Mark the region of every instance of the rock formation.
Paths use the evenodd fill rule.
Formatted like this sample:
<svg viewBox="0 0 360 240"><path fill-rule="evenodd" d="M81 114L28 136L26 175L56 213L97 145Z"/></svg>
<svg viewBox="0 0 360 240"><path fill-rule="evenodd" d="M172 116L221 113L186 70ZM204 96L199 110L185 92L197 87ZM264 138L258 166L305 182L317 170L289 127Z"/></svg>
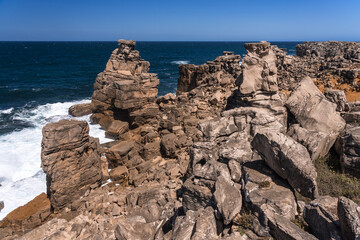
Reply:
<svg viewBox="0 0 360 240"><path fill-rule="evenodd" d="M114 141L100 145L89 136L87 122L65 120L45 126L43 132L42 167L47 174L48 194L52 208L40 221L41 226L25 234L8 226L0 229L0 238L9 239L19 236L23 239L192 239L341 239L354 239L358 233L358 205L345 197L319 196L316 169L313 162L327 154L337 139L336 148L341 157L343 171L357 176L358 147L356 119L360 120L360 103L348 103L346 99L355 88L356 81L352 80L353 86L343 92L337 84L352 78L343 72L355 69L359 58L357 44L337 43L303 43L298 46L298 56L289 56L282 50L265 42L244 44L248 53L240 66L240 56L229 52L200 66L190 64L180 65L177 95L169 94L157 97L158 80L155 74L149 73L149 62L141 59L133 41L119 40L119 47L112 53L104 71L96 78L91 106L93 123L100 124ZM69 110L72 115L77 116L88 113L88 105L76 105ZM329 73L338 78L334 88L329 83ZM35 216L42 216L40 211L36 211Z"/></svg>
<svg viewBox="0 0 360 240"><path fill-rule="evenodd" d="M241 59L240 55L235 55L231 52L225 51L222 56L217 57L215 60L207 62L207 63L199 66L191 64L179 65L179 76L178 83L177 92L188 92L195 88L205 84L205 85L220 84L221 86L225 86L233 83L233 78L237 79L236 78L240 75L241 71L239 63Z"/></svg>
<svg viewBox="0 0 360 240"><path fill-rule="evenodd" d="M43 129L42 151L41 153L42 163L41 165L47 176L47 193L50 199L51 205L54 210L59 210L70 204L73 201L79 198L87 191L100 185L102 180L101 165L98 140L93 138L89 137L89 127L86 121L64 120L58 121L60 122L47 124Z"/></svg>
<svg viewBox="0 0 360 240"><path fill-rule="evenodd" d="M93 112L98 115L95 117L100 119L97 121L101 124L107 118L111 120L121 120L129 118L131 113L147 104L154 103L158 92L157 88L159 81L155 74L149 73L148 74L150 63L142 59L138 51L134 50L136 43L135 41L118 40L119 47L113 51L104 71L98 75L94 85L94 92L92 98L92 104ZM101 125L106 129L108 127Z"/></svg>
<svg viewBox="0 0 360 240"><path fill-rule="evenodd" d="M284 179L286 179L293 188L304 196L311 198L315 198L318 197L318 192L316 180L317 174L310 157L306 149L290 137L277 132L267 131L269 132L258 133L254 138L252 145L263 157L265 161L278 175Z"/></svg>

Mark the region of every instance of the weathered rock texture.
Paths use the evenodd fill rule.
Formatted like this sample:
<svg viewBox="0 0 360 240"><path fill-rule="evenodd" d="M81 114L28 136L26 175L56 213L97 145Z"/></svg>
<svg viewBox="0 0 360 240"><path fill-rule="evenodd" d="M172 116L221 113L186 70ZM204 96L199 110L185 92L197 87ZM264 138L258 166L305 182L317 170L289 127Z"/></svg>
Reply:
<svg viewBox="0 0 360 240"><path fill-rule="evenodd" d="M91 114L92 112L92 110L91 103L84 103L82 104L78 104L74 105L69 108L69 114L75 117L78 117Z"/></svg>
<svg viewBox="0 0 360 240"><path fill-rule="evenodd" d="M339 138L336 144L337 150L340 156L340 164L343 171L356 177L360 177L360 127L351 127L345 130L344 135Z"/></svg>
<svg viewBox="0 0 360 240"><path fill-rule="evenodd" d="M68 121L50 125L44 133L44 168L48 173L50 201L58 210L48 216L40 227L24 235L23 239L189 239L317 239L296 225L294 219L301 220L303 216L315 235L322 239L337 239L339 226L336 211L336 201L332 198L319 198L307 205L294 190L310 198L317 197L316 171L311 161L325 155L346 124L336 111L348 111L341 114L355 125L355 119L360 119L360 102L348 104L344 96L355 89L356 81L348 70L356 67L354 60L340 55L326 57L311 55L288 56L283 50L266 42L244 44L248 53L240 66L240 56L227 51L214 60L200 66L189 64L179 66L180 75L177 95L169 94L156 98L158 81L155 74L148 73L149 63L141 59L133 41L120 40L118 49L114 51L104 71L97 76L91 105L93 113L91 119L93 123L100 124L114 141L98 146L88 135L88 126L81 122ZM321 92L325 87L333 89L331 78L336 76L335 88L341 88L338 84L348 81L349 86L342 92L338 90L325 90L325 97ZM7 239L15 237L11 229L4 230L0 232ZM71 112L82 112L83 106L75 106ZM99 183L109 178L111 182L99 187ZM304 76L315 77L315 85ZM322 226L316 228L318 221Z"/></svg>
<svg viewBox="0 0 360 240"><path fill-rule="evenodd" d="M159 81L155 74L148 73L150 64L141 58L139 52L133 48L135 48L136 42L131 40L132 41L118 40L119 47L113 51L104 71L98 75L94 85L94 92L92 96L92 102L93 112L98 113L99 120L108 118L121 120L121 118L128 118L130 113L149 104L154 102L158 92L157 88Z"/></svg>
<svg viewBox="0 0 360 240"><path fill-rule="evenodd" d="M43 134L41 158L42 158L42 167L47 176L47 192L52 206L55 210L59 210L63 208L74 200L81 197L87 191L92 187L100 186L102 180L100 160L99 145L98 140L93 138L89 137L89 127L86 121L62 120L56 123L50 123L43 128Z"/></svg>
<svg viewBox="0 0 360 240"><path fill-rule="evenodd" d="M360 207L355 203L349 199L348 199L344 197L340 197L338 203L338 209L337 207L340 224L343 239L358 239L360 236Z"/></svg>
<svg viewBox="0 0 360 240"><path fill-rule="evenodd" d="M345 90L346 99L351 102L359 99L358 88L359 90L359 74L360 70L359 47L359 43L355 42L305 42L297 45L297 56L287 55L285 51L281 50L274 46L273 49L276 53L277 57L278 79L279 84L283 90L288 90L292 91L296 86L304 77L308 76L315 79L315 83L323 93L326 87L339 90Z"/></svg>
<svg viewBox="0 0 360 240"><path fill-rule="evenodd" d="M336 105L328 101L325 97L314 84L312 80L308 77L302 80L299 85L286 101L286 105L299 123L304 128L315 133L324 133L322 137L318 135L307 139L302 140L306 143L303 145L311 145L310 141L314 138L319 137L326 141L323 147L318 149L319 153L314 154L321 157L326 155L335 142L340 133L345 127L345 122L342 118L339 113L336 112ZM309 151L313 152L313 149Z"/></svg>
<svg viewBox="0 0 360 240"><path fill-rule="evenodd" d="M239 85L240 85L240 92L243 94L250 94L255 92L261 90L268 92L275 92L278 90L277 79L276 56L272 50L269 42L262 42L258 43L245 43L244 45L248 53L243 59L242 72Z"/></svg>
<svg viewBox="0 0 360 240"><path fill-rule="evenodd" d="M51 218L50 203L45 193L42 193L29 202L27 204L16 209L7 215L0 223L0 239L12 238L14 236L21 235L37 227L45 222Z"/></svg>
<svg viewBox="0 0 360 240"><path fill-rule="evenodd" d="M252 146L262 155L265 161L278 175L284 179L286 179L293 188L303 195L310 198L315 198L318 196L318 192L316 180L317 174L315 168L305 147L298 143L290 137L280 133L274 132L265 132L257 134L252 142Z"/></svg>
<svg viewBox="0 0 360 240"><path fill-rule="evenodd" d="M327 196L323 196L306 205L304 211L304 219L308 224L312 231L315 236L321 240L332 239L336 240L341 238L338 214L337 213L338 203L338 199L333 197Z"/></svg>
<svg viewBox="0 0 360 240"><path fill-rule="evenodd" d="M207 85L218 84L225 86L235 82L232 80L240 75L241 71L239 63L241 59L240 55L234 55L234 53L225 51L222 56L217 57L215 60L207 62L206 64L200 65L187 64L179 66L179 75L177 91L180 92L188 92L195 88L205 84Z"/></svg>

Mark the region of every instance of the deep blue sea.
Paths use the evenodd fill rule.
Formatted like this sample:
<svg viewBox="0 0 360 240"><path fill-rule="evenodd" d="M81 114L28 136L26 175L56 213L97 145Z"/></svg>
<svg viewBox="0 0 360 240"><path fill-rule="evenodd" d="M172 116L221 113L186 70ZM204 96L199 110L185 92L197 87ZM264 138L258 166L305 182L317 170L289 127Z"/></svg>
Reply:
<svg viewBox="0 0 360 240"><path fill-rule="evenodd" d="M41 129L46 123L56 121L62 118L70 118L66 111L72 104L90 101L94 81L98 73L102 72L111 53L117 46L117 42L0 42L0 185L0 200L5 201L5 208L0 214L0 220L13 209L24 204L46 189L45 176L40 167L41 136ZM178 65L187 63L196 64L201 64L214 59L225 51L232 51L243 56L247 53L243 46L243 42L138 42L136 48L144 59L150 62L150 72L157 73L160 80L159 95L163 95L170 92L175 93L177 84L178 72ZM295 54L295 47L298 42L273 42L271 43L287 50L288 54ZM107 141L102 130L97 126L91 125L90 132L92 136L99 137L102 142ZM79 118L89 121L89 116Z"/></svg>

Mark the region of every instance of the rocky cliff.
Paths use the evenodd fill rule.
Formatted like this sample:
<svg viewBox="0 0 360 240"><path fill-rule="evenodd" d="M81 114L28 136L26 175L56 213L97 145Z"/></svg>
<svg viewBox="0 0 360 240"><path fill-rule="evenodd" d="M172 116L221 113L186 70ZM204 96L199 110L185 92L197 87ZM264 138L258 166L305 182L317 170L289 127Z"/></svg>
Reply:
<svg viewBox="0 0 360 240"><path fill-rule="evenodd" d="M89 136L86 122L64 120L43 127L42 166L47 175L48 197L47 208L39 208L16 222L11 216L0 223L0 237L5 239L127 239L356 239L359 235L360 218L358 202L360 188L325 197L326 190L337 183L325 182L319 159L339 155L336 161L344 173L339 175L344 188L358 180L347 175L359 177L357 169L360 159L357 121L360 117L358 104L347 102L349 92L357 92L357 87L340 90L344 80L354 87L358 81L342 76L343 69L331 64L337 61L350 69L356 69L359 49L357 43L304 43L297 46L298 56L291 56L267 42L245 44L247 54L240 65L241 56L228 52L202 65L180 65L177 95L156 96L159 81L154 74L148 73L149 63L141 58L133 41L119 40L119 48L114 50L104 70L96 79L91 106L75 106L68 110L78 116L92 111L91 121L100 124L114 141L101 145ZM339 78L334 89L324 89L320 82L330 76ZM329 178L335 173L333 169L327 173Z"/></svg>

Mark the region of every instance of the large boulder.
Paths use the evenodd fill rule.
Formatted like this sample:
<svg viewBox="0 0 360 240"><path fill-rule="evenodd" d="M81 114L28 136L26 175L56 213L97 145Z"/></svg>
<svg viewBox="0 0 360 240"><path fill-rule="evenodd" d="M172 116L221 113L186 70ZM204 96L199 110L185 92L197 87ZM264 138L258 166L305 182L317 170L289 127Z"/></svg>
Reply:
<svg viewBox="0 0 360 240"><path fill-rule="evenodd" d="M105 133L105 136L109 138L115 139L119 139L122 134L129 130L129 123L123 121L117 120L113 120L107 129Z"/></svg>
<svg viewBox="0 0 360 240"><path fill-rule="evenodd" d="M287 180L294 189L304 196L311 198L316 198L318 195L318 190L316 180L317 174L308 152L305 147L298 143L290 137L278 132L267 131L262 133L258 133L254 138L251 145L259 152L269 167L275 171L282 178Z"/></svg>
<svg viewBox="0 0 360 240"><path fill-rule="evenodd" d="M91 187L95 187L100 185L102 180L100 152L99 151L100 146L98 140L89 136L89 127L88 123L84 121L68 120L62 120L58 122L47 124L43 129L43 133L41 159L41 166L47 176L47 193L50 199L51 205L55 210L59 210L63 208L74 200L79 198Z"/></svg>
<svg viewBox="0 0 360 240"><path fill-rule="evenodd" d="M340 232L339 219L337 215L337 211L338 199L333 197L327 196L322 196L312 201L306 205L303 213L304 219L307 223L311 229L314 235L321 240L331 240L329 239L336 240L341 239Z"/></svg>
<svg viewBox="0 0 360 240"><path fill-rule="evenodd" d="M78 117L91 114L92 112L92 110L91 103L85 103L81 104L77 104L70 107L68 111L70 115L75 116L73 117Z"/></svg>
<svg viewBox="0 0 360 240"><path fill-rule="evenodd" d="M175 221L173 228L172 233L169 239L178 240L201 240L205 239L214 240L219 239L217 232L217 224L214 213L214 209L212 207L208 207L204 209L200 209L197 211L188 211L185 216L178 216Z"/></svg>
<svg viewBox="0 0 360 240"><path fill-rule="evenodd" d="M357 239L359 239L360 235L360 207L355 203L351 200L345 197L340 197L338 201L338 207L337 209L340 223L342 236L344 240Z"/></svg>
<svg viewBox="0 0 360 240"><path fill-rule="evenodd" d="M310 131L321 132L328 135L328 140L320 156L324 156L330 149L333 145L341 131L345 128L345 121L336 110L336 104L329 102L317 87L316 87L311 78L307 77L301 81L299 85L292 93L286 102L286 105L302 127Z"/></svg>

